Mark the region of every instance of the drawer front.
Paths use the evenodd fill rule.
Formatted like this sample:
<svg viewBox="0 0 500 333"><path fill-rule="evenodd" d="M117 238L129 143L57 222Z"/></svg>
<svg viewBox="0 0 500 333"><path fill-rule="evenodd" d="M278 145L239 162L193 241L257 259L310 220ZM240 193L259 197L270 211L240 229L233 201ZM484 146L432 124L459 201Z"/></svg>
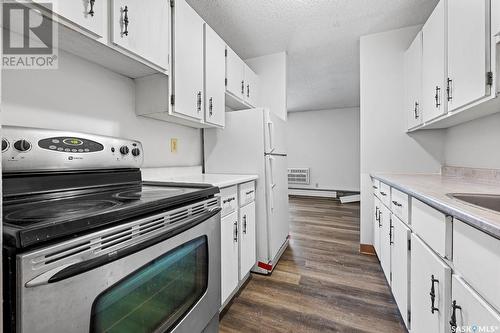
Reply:
<svg viewBox="0 0 500 333"><path fill-rule="evenodd" d="M452 227L452 218L429 206L414 198L411 201L411 221L413 231L421 237L427 245L428 245L442 257L449 259L451 259Z"/></svg>
<svg viewBox="0 0 500 333"><path fill-rule="evenodd" d="M460 221L455 219L453 229L453 261L456 271L480 294L500 312L500 240L494 238Z"/></svg>
<svg viewBox="0 0 500 333"><path fill-rule="evenodd" d="M451 332L496 332L500 327L500 314L494 309L465 282L462 278L457 275L453 275L452 280L452 305L455 304L457 306L453 312L453 305L449 319ZM456 326L456 330L452 330L452 326ZM476 325L477 329L473 329Z"/></svg>
<svg viewBox="0 0 500 333"><path fill-rule="evenodd" d="M237 186L231 186L233 187L222 188L220 191L222 209L221 216L223 217L236 211L237 211L238 205L237 190Z"/></svg>
<svg viewBox="0 0 500 333"><path fill-rule="evenodd" d="M379 192L380 186L380 181L374 178L372 178L372 182L373 194L378 197L380 196Z"/></svg>
<svg viewBox="0 0 500 333"><path fill-rule="evenodd" d="M388 185L381 182L380 183L379 192L381 201L388 207L391 207L391 203L390 198L391 192L390 194L391 189Z"/></svg>
<svg viewBox="0 0 500 333"><path fill-rule="evenodd" d="M252 181L240 185L239 188L239 192L240 196L239 197L240 203L240 207L241 207L254 201L255 199L255 183L256 182Z"/></svg>
<svg viewBox="0 0 500 333"><path fill-rule="evenodd" d="M394 188L391 188L391 209L394 214L402 221L407 224L410 224L409 217L409 196L406 194Z"/></svg>

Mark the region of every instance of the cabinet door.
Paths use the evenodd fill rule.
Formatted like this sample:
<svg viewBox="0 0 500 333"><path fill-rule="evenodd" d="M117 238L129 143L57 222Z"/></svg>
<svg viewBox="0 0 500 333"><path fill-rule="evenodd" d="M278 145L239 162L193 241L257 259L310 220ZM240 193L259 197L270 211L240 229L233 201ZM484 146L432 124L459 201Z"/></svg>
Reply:
<svg viewBox="0 0 500 333"><path fill-rule="evenodd" d="M251 202L253 203L248 204L240 209L240 232L241 237L240 248L240 281L249 272L256 262L256 245L255 222L255 202Z"/></svg>
<svg viewBox="0 0 500 333"><path fill-rule="evenodd" d="M409 328L408 314L410 297L409 296L409 290L410 256L410 252L408 248L408 244L411 234L410 229L401 221L393 215L392 221L393 225L392 238L391 261L392 279L391 286L394 297L406 326Z"/></svg>
<svg viewBox="0 0 500 333"><path fill-rule="evenodd" d="M222 218L221 223L221 304L224 304L233 291L237 288L238 284L238 219L237 212L233 212L233 213Z"/></svg>
<svg viewBox="0 0 500 333"><path fill-rule="evenodd" d="M422 96L422 100L424 121L428 121L445 114L447 105L445 84L444 83L446 75L445 58L446 53L445 32L446 13L445 8L447 0L440 0L429 18L422 29L423 46L422 71L423 75Z"/></svg>
<svg viewBox="0 0 500 333"><path fill-rule="evenodd" d="M227 53L226 60L226 91L237 97L241 98L243 101L245 94L245 64L241 58L230 48L226 46Z"/></svg>
<svg viewBox="0 0 500 333"><path fill-rule="evenodd" d="M374 197L374 215L373 219L374 223L374 245L375 251L380 260L381 255L380 250L380 234L381 224L379 220L379 216L380 212L381 204L380 200L375 196Z"/></svg>
<svg viewBox="0 0 500 333"><path fill-rule="evenodd" d="M112 42L116 45L145 59L165 69L168 69L169 51L169 16L168 1L162 0L150 0L146 1L138 0L113 0L112 11L111 15L112 19Z"/></svg>
<svg viewBox="0 0 500 333"><path fill-rule="evenodd" d="M382 268L388 282L391 284L391 239L390 235L392 232L391 218L391 214L389 210L385 205L381 205L381 211L379 217L381 226L380 231L380 260Z"/></svg>
<svg viewBox="0 0 500 333"><path fill-rule="evenodd" d="M408 128L410 129L419 125L422 124L421 104L422 82L422 32L419 32L413 42L405 53L405 107L408 117Z"/></svg>
<svg viewBox="0 0 500 333"><path fill-rule="evenodd" d="M245 64L244 77L245 77L244 82L245 80L245 94L244 98L246 102L252 106L256 107L257 105L258 93L259 93L258 88L258 77L249 66Z"/></svg>
<svg viewBox="0 0 500 333"><path fill-rule="evenodd" d="M452 0L448 2L448 76L447 89L449 89L448 104L448 110L452 111L482 98L490 93L490 88L486 80L487 74L490 70L489 59L489 44L490 40L489 29L489 23L487 6L488 0Z"/></svg>
<svg viewBox="0 0 500 333"><path fill-rule="evenodd" d="M225 48L225 43L209 25L205 24L205 67L205 121L208 123L223 127L225 122Z"/></svg>
<svg viewBox="0 0 500 333"><path fill-rule="evenodd" d="M103 37L105 33L105 25L107 22L106 13L107 15L107 2L100 0L93 2L89 0L52 0L52 11L61 17L96 35L98 37ZM43 7L47 7L46 4L49 1L39 0L34 0L35 3L40 3Z"/></svg>
<svg viewBox="0 0 500 333"><path fill-rule="evenodd" d="M472 332L481 332L477 329L473 329L473 326L483 330L489 328L500 327L500 314L487 303L460 277L456 275L453 275L452 282L452 300L453 300L449 322L451 332L468 332L467 328ZM496 330L489 330L490 332L494 332ZM451 328L455 326L455 330Z"/></svg>
<svg viewBox="0 0 500 333"><path fill-rule="evenodd" d="M174 67L173 78L173 92L175 96L174 112L191 118L199 120L203 118L203 61L203 28L204 22L194 10L187 4L185 0L176 0L173 10L174 32L174 56L173 63Z"/></svg>
<svg viewBox="0 0 500 333"><path fill-rule="evenodd" d="M412 234L411 239L411 282L410 286L411 312L411 333L445 333L449 332L448 322L451 299L451 269L428 247L419 238ZM433 294L434 298L430 295Z"/></svg>

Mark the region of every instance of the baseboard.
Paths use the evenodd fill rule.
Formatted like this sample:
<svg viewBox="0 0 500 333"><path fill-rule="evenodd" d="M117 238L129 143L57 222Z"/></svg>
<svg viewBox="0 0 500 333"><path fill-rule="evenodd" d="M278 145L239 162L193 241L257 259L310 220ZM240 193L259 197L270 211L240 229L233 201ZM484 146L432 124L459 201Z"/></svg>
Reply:
<svg viewBox="0 0 500 333"><path fill-rule="evenodd" d="M332 190L320 190L300 189L289 189L288 192L289 195L302 196L318 197L337 198L337 192Z"/></svg>
<svg viewBox="0 0 500 333"><path fill-rule="evenodd" d="M360 252L361 254L370 255L376 255L376 253L373 245L367 244L360 244Z"/></svg>

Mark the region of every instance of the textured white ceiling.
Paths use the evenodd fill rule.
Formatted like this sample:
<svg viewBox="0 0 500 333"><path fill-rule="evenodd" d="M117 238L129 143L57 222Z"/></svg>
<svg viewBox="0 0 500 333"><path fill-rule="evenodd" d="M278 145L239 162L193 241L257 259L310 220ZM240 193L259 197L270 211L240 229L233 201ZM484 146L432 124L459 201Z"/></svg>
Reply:
<svg viewBox="0 0 500 333"><path fill-rule="evenodd" d="M439 0L187 0L190 5L215 29L243 59L284 51L288 52L288 111L317 110L359 106L359 36L424 23Z"/></svg>

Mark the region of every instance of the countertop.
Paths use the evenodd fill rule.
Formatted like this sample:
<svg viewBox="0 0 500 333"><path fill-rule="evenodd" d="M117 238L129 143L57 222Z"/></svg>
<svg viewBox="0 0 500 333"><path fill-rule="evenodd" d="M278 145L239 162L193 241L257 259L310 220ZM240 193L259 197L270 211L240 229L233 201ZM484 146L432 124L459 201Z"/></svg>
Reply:
<svg viewBox="0 0 500 333"><path fill-rule="evenodd" d="M469 204L450 197L446 194L453 193L500 194L500 183L479 181L474 179L451 176L424 174L371 174L372 177L381 181L388 185L408 194L415 198L444 213L452 216L500 240L500 213L496 212Z"/></svg>
<svg viewBox="0 0 500 333"><path fill-rule="evenodd" d="M142 177L144 181L170 182L185 183L209 184L222 188L223 188L251 181L257 180L259 176L248 174L249 175L231 174L202 174L180 175L172 175L163 171L160 169L146 169L141 169L142 173Z"/></svg>

